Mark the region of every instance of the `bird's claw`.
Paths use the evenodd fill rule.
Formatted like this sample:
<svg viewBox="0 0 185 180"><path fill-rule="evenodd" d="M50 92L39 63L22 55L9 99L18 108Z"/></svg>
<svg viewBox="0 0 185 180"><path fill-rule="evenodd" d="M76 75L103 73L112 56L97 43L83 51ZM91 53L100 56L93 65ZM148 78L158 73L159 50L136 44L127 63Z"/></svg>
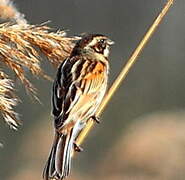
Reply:
<svg viewBox="0 0 185 180"><path fill-rule="evenodd" d="M75 143L74 144L74 150L77 152L82 152L83 150L84 149Z"/></svg>
<svg viewBox="0 0 185 180"><path fill-rule="evenodd" d="M93 120L95 122L99 124L100 124L100 118L94 115L95 116L91 116L91 117Z"/></svg>

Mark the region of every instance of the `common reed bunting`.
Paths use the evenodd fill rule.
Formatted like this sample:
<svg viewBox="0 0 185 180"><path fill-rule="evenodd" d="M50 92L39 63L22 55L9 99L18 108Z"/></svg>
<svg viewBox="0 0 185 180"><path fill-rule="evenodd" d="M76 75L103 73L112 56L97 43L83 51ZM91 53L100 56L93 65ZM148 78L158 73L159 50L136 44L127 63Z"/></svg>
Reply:
<svg viewBox="0 0 185 180"><path fill-rule="evenodd" d="M70 57L63 61L59 68L53 85L53 89L52 100L54 120L55 134L53 145L47 162L44 170L43 175L44 179L47 180L52 179L61 180L65 178L69 175L71 167L71 161L73 150L79 151L82 149L76 145L75 141L80 132L85 126L87 122L90 118L97 120L95 116L96 111L102 101L106 91L108 78L109 66L108 58L109 52L109 47L114 43L109 38L103 35L99 34L90 34L84 36L77 42L70 55Z"/></svg>

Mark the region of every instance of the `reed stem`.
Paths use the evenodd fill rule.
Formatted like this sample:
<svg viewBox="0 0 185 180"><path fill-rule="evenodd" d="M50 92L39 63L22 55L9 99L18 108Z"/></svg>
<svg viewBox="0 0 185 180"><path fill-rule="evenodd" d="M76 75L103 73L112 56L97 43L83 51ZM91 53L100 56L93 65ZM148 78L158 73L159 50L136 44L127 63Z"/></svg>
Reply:
<svg viewBox="0 0 185 180"><path fill-rule="evenodd" d="M139 55L142 51L145 46L152 36L153 34L156 30L159 24L160 24L172 5L174 1L175 0L168 0L163 8L148 30L139 44L130 57L125 66L124 65L122 70L116 79L107 93L104 99L96 113L96 116L99 117L102 113L110 100L123 81L126 77L128 73L133 66L137 59ZM94 123L94 121L92 120L90 120L85 127L76 140L76 143L79 145L83 142L85 138L92 128Z"/></svg>

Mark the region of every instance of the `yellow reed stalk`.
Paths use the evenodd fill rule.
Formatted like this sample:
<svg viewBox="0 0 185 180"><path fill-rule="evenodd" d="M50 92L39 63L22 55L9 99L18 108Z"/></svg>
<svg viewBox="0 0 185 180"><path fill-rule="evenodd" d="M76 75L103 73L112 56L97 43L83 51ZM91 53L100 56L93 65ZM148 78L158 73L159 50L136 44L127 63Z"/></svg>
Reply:
<svg viewBox="0 0 185 180"><path fill-rule="evenodd" d="M99 117L102 113L105 108L113 95L119 87L121 84L121 83L125 78L129 71L136 61L139 55L142 51L146 44L152 36L155 31L160 23L161 23L164 17L172 5L174 1L175 0L168 0L164 7L163 8L160 13L155 20L148 30L143 38L127 62L109 90L102 103L96 113L96 116ZM86 126L80 134L75 142L79 145L83 142L85 138L93 126L94 122L93 120L90 120L87 124Z"/></svg>

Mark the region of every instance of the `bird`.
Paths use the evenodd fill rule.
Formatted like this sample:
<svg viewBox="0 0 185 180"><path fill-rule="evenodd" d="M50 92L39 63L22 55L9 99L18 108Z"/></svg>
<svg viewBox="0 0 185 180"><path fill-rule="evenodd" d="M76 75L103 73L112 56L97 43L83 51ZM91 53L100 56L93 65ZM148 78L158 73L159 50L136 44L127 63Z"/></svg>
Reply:
<svg viewBox="0 0 185 180"><path fill-rule="evenodd" d="M43 172L43 176L44 180L54 179L58 180L62 180L70 174L71 168L71 161L73 152L83 150L75 142L76 139L85 126L89 119L93 119L98 122L98 118L95 114L102 101L107 89L109 69L109 58L110 47L114 42L106 36L101 34L85 34L75 44L68 58L67 58L62 62L57 71L56 77L53 84L52 95L52 112L54 119L54 130L55 132L54 139L51 151Z"/></svg>

